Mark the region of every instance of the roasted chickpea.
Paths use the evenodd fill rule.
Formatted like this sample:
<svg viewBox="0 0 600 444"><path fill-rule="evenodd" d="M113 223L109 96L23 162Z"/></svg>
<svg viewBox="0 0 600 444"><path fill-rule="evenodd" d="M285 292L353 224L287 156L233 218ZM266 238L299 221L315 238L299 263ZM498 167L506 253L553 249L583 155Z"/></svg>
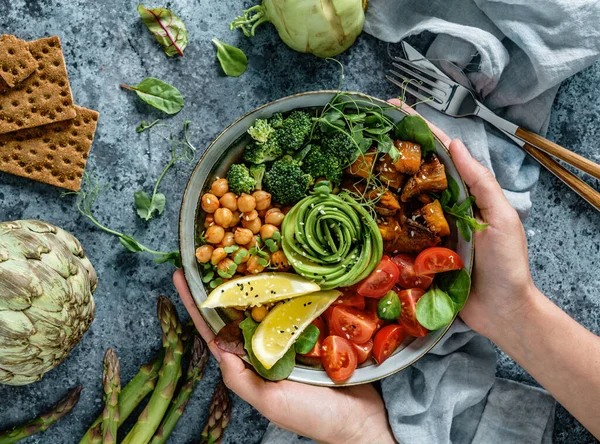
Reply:
<svg viewBox="0 0 600 444"><path fill-rule="evenodd" d="M265 191L260 190L256 190L252 195L252 197L254 197L256 204L256 209L259 210L263 210L268 209L271 204L271 194Z"/></svg>
<svg viewBox="0 0 600 444"><path fill-rule="evenodd" d="M234 235L232 232L225 232L224 236L221 242L222 246L224 247L231 246L235 244L235 240Z"/></svg>
<svg viewBox="0 0 600 444"><path fill-rule="evenodd" d="M208 243L213 244L217 244L221 242L224 236L225 232L222 226L217 225L213 225L206 229L205 238Z"/></svg>
<svg viewBox="0 0 600 444"><path fill-rule="evenodd" d="M229 226L232 227L239 225L242 216L241 212L237 211L233 211L232 214L232 219Z"/></svg>
<svg viewBox="0 0 600 444"><path fill-rule="evenodd" d="M216 196L210 193L207 193L202 196L201 205L202 209L207 213L213 213L218 209L220 205L219 200Z"/></svg>
<svg viewBox="0 0 600 444"><path fill-rule="evenodd" d="M242 216L243 220L247 221L251 221L259 217L258 213L256 210L252 210L252 211L245 213L242 214Z"/></svg>
<svg viewBox="0 0 600 444"><path fill-rule="evenodd" d="M225 258L220 261L217 266L218 270L219 270L223 272L228 272L230 268L232 265L236 265L233 260L229 259L230 258Z"/></svg>
<svg viewBox="0 0 600 444"><path fill-rule="evenodd" d="M231 192L226 192L219 200L219 202L221 206L227 208L233 212L237 210L238 208L237 202L237 198L235 194Z"/></svg>
<svg viewBox="0 0 600 444"><path fill-rule="evenodd" d="M266 224L270 224L278 227L282 223L285 216L281 211L280 209L276 208L271 208L266 212L265 217L265 222Z"/></svg>
<svg viewBox="0 0 600 444"><path fill-rule="evenodd" d="M264 217L265 217L268 210L257 210L257 212L258 216L262 219L264 219Z"/></svg>
<svg viewBox="0 0 600 444"><path fill-rule="evenodd" d="M236 228L234 232L234 236L235 242L239 245L245 245L251 242L254 237L253 235L254 233L250 230L246 228L238 228L240 227Z"/></svg>
<svg viewBox="0 0 600 444"><path fill-rule="evenodd" d="M227 253L225 252L224 248L217 248L212 252L211 259L211 263L212 265L216 265L220 262L227 257Z"/></svg>
<svg viewBox="0 0 600 444"><path fill-rule="evenodd" d="M237 272L240 273L245 274L247 271L247 265L246 263L242 263L237 266Z"/></svg>
<svg viewBox="0 0 600 444"><path fill-rule="evenodd" d="M264 306L256 306L252 308L251 315L255 322L261 322L265 317L268 313L268 309Z"/></svg>
<svg viewBox="0 0 600 444"><path fill-rule="evenodd" d="M243 213L249 212L255 209L256 207L256 201L254 197L245 193L244 193L238 198L237 202L238 208Z"/></svg>
<svg viewBox="0 0 600 444"><path fill-rule="evenodd" d="M255 234L259 233L262 223L260 219L256 218L255 220L249 221L242 220L242 226L245 228L249 229L254 234Z"/></svg>
<svg viewBox="0 0 600 444"><path fill-rule="evenodd" d="M263 240L269 239L273 237L274 233L279 232L279 230L275 225L269 224L265 224L261 226L260 231L260 235Z"/></svg>
<svg viewBox="0 0 600 444"><path fill-rule="evenodd" d="M204 228L206 229L215 224L214 217L214 215L212 214L207 214L205 218L204 224Z"/></svg>
<svg viewBox="0 0 600 444"><path fill-rule="evenodd" d="M258 260L263 259L257 255L253 255L255 256L251 256L246 265L247 265L247 272L253 274L257 274L262 272L265 268L265 266L260 264Z"/></svg>
<svg viewBox="0 0 600 444"><path fill-rule="evenodd" d="M244 246L248 249L250 249L255 247L260 244L259 243L257 240L257 236L254 236L253 234L252 239L249 243Z"/></svg>
<svg viewBox="0 0 600 444"><path fill-rule="evenodd" d="M203 245L199 247L196 250L195 254L198 261L198 262L203 263L207 263L210 261L214 247L210 245Z"/></svg>
<svg viewBox="0 0 600 444"><path fill-rule="evenodd" d="M221 197L229 191L228 181L224 178L220 178L220 179L215 180L211 186L211 190L210 190L212 194L220 198Z"/></svg>
<svg viewBox="0 0 600 444"><path fill-rule="evenodd" d="M229 227L233 218L233 214L231 210L227 208L218 208L214 214L214 221L219 225L225 228Z"/></svg>
<svg viewBox="0 0 600 444"><path fill-rule="evenodd" d="M272 254L271 258L271 262L272 266L276 267L279 271L286 271L290 269L290 265L288 260L283 251L279 250Z"/></svg>

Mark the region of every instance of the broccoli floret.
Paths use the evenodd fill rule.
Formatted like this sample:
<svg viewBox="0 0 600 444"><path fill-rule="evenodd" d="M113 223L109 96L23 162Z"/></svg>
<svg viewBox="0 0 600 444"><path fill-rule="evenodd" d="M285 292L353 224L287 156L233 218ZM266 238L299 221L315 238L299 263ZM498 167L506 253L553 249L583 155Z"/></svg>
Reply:
<svg viewBox="0 0 600 444"><path fill-rule="evenodd" d="M266 120L262 119L257 119L254 123L247 131L250 136L257 142L261 143L265 143L274 132L273 128Z"/></svg>
<svg viewBox="0 0 600 444"><path fill-rule="evenodd" d="M343 166L338 158L328 151L326 151L316 145L305 157L302 164L302 169L316 180L319 178L325 178L330 181L336 186L341 185L343 170Z"/></svg>
<svg viewBox="0 0 600 444"><path fill-rule="evenodd" d="M330 135L325 135L322 139L322 145L325 151L338 158L343 167L347 166L356 160L358 149L353 139L343 132L337 132Z"/></svg>
<svg viewBox="0 0 600 444"><path fill-rule="evenodd" d="M290 156L284 156L281 160L275 161L271 169L265 173L264 180L265 189L272 194L273 201L283 205L290 205L294 204L306 196L308 188L312 183L312 176L303 172L299 162Z"/></svg>
<svg viewBox="0 0 600 444"><path fill-rule="evenodd" d="M263 179L266 169L266 165L264 164L260 164L258 165L253 165L249 167L249 172L250 176L254 179L256 183L255 188L257 190L262 190L262 183Z"/></svg>
<svg viewBox="0 0 600 444"><path fill-rule="evenodd" d="M278 128L282 126L283 122L283 117L281 113L275 113L268 119L268 123L270 124L272 128Z"/></svg>
<svg viewBox="0 0 600 444"><path fill-rule="evenodd" d="M284 119L282 125L277 129L276 134L279 142L282 148L287 151L296 151L300 149L310 134L312 126L311 116L308 113L300 111L293 111L288 117Z"/></svg>
<svg viewBox="0 0 600 444"><path fill-rule="evenodd" d="M229 189L238 196L244 193L250 194L255 188L256 180L250 176L250 172L246 166L242 164L232 164L227 173L227 178L229 185Z"/></svg>
<svg viewBox="0 0 600 444"><path fill-rule="evenodd" d="M243 157L245 161L256 164L277 160L279 158L283 156L283 151L276 138L271 136L265 143L252 142L245 148Z"/></svg>

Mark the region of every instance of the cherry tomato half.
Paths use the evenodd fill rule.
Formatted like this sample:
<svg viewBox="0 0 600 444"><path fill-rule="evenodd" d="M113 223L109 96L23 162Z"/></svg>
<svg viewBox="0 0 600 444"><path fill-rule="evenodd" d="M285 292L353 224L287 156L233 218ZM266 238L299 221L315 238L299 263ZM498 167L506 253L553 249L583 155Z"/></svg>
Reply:
<svg viewBox="0 0 600 444"><path fill-rule="evenodd" d="M464 265L459 255L452 250L442 247L432 247L424 250L415 258L414 269L417 275L421 275L432 274L454 270L463 269Z"/></svg>
<svg viewBox="0 0 600 444"><path fill-rule="evenodd" d="M327 327L323 319L320 316L313 320L312 324L319 328L320 332L319 337L315 345L309 353L302 355L308 357L320 357L322 353L322 343L328 334Z"/></svg>
<svg viewBox="0 0 600 444"><path fill-rule="evenodd" d="M327 337L324 341L322 347L322 363L329 377L335 382L340 382L349 378L357 367L357 355L351 343L347 340L341 337L332 335Z"/></svg>
<svg viewBox="0 0 600 444"><path fill-rule="evenodd" d="M399 291L398 294L401 304L401 314L398 320L398 322L404 329L408 335L419 337L426 336L429 332L428 330L419 324L416 318L416 313L415 308L418 301L425 293L424 289L416 288L415 289L411 289Z"/></svg>
<svg viewBox="0 0 600 444"><path fill-rule="evenodd" d="M359 366L361 364L371 357L371 353L373 348L373 340L370 340L364 344L356 344L352 343L357 356L357 362Z"/></svg>
<svg viewBox="0 0 600 444"><path fill-rule="evenodd" d="M398 347L406 338L408 335L402 326L395 324L393 325L389 325L381 329L375 336L373 343L373 357L376 361L379 364L383 363Z"/></svg>
<svg viewBox="0 0 600 444"><path fill-rule="evenodd" d="M398 280L399 272L398 268L387 255L384 255L377 267L369 276L359 283L358 289L358 293L366 297L379 298L383 297L391 290Z"/></svg>
<svg viewBox="0 0 600 444"><path fill-rule="evenodd" d="M355 288L350 287L342 289L343 295L334 301L333 306L340 305L355 307L360 310L364 310L365 306L365 297L357 293Z"/></svg>
<svg viewBox="0 0 600 444"><path fill-rule="evenodd" d="M373 318L366 313L359 310L353 307L339 305L334 307L330 326L336 334L353 342L359 344L363 344L370 340L375 330L377 325Z"/></svg>
<svg viewBox="0 0 600 444"><path fill-rule="evenodd" d="M432 274L420 275L416 275L414 267L414 256L407 254L398 254L391 259L399 268L399 277L396 284L404 289L417 288L427 289L431 285L434 276Z"/></svg>

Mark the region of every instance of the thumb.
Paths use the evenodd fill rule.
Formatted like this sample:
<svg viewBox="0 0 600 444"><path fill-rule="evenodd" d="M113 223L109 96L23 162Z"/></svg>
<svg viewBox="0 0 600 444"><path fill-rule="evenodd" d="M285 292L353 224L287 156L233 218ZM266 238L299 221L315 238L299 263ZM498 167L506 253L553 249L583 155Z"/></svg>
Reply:
<svg viewBox="0 0 600 444"><path fill-rule="evenodd" d="M506 220L507 217L518 216L514 208L510 205L499 184L489 169L482 165L475 159L471 155L465 145L460 140L456 139L451 141L449 148L450 153L458 171L469 188L470 192L476 199L477 206L481 211L483 218L486 222L500 222Z"/></svg>

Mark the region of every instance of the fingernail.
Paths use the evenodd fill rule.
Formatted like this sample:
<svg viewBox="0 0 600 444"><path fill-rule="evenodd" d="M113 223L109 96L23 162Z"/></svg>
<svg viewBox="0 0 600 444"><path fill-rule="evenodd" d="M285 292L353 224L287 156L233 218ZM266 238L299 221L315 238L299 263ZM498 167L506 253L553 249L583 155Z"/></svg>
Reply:
<svg viewBox="0 0 600 444"><path fill-rule="evenodd" d="M221 351L218 347L214 342L214 340L213 340L208 343L208 345L210 350L213 355L219 364L221 361Z"/></svg>

